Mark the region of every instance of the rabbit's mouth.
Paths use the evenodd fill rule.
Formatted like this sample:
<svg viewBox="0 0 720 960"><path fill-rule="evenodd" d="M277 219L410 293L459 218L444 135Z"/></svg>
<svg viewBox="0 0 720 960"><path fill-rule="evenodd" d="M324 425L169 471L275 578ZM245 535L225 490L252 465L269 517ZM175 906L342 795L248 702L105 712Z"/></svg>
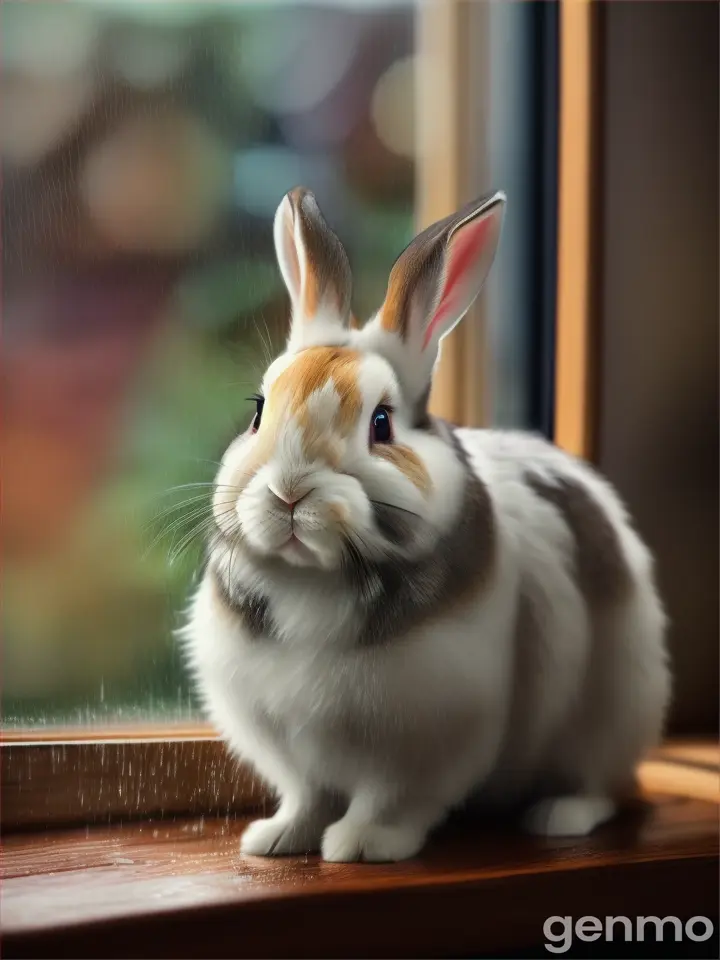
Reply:
<svg viewBox="0 0 720 960"><path fill-rule="evenodd" d="M278 555L291 564L304 566L317 564L317 558L313 551L299 538L294 530L285 543L278 551Z"/></svg>

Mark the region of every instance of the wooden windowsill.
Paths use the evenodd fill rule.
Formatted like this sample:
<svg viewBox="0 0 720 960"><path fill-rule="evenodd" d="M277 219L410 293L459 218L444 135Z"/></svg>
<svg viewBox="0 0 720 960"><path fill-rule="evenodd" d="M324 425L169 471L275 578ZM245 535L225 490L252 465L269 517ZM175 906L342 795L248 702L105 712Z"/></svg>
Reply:
<svg viewBox="0 0 720 960"><path fill-rule="evenodd" d="M457 821L440 832L417 860L395 865L345 865L322 863L316 856L270 860L241 857L237 847L246 819L194 818L10 835L4 839L2 902L3 949L5 957L77 957L482 956L543 946L543 921L550 916L698 916L718 917L718 749L710 745L686 747L671 746L640 768L642 794L636 806L591 838L580 841L544 841L525 837L512 828Z"/></svg>
<svg viewBox="0 0 720 960"><path fill-rule="evenodd" d="M149 741L186 740L218 740L218 734L210 724L201 721L189 722L175 723L146 723L116 724L84 726L76 725L70 726L46 725L39 727L13 727L0 729L0 744L69 743L131 742L141 740Z"/></svg>

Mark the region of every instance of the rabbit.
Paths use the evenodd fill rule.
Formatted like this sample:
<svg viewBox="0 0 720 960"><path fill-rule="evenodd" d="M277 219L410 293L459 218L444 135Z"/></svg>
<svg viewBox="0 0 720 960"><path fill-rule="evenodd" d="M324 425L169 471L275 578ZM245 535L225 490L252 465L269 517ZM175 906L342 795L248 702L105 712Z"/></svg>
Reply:
<svg viewBox="0 0 720 960"><path fill-rule="evenodd" d="M458 323L481 290L498 247L506 199L501 191L477 201L420 233L394 263L380 311L360 328L352 315L349 259L308 189L296 188L284 197L273 220L276 254L293 309L287 348L266 371L247 428L225 451L213 491L214 524L205 567L182 634L185 647L207 713L234 753L251 764L279 797L275 815L252 822L241 838L241 853L263 857L319 851L326 861L398 861L415 856L448 813L470 802L520 806L525 830L545 836L584 836L612 817L634 781L634 767L661 736L671 689L664 610L655 585L653 560L612 488L591 467L533 434L453 427L428 413L429 392L442 338Z"/></svg>

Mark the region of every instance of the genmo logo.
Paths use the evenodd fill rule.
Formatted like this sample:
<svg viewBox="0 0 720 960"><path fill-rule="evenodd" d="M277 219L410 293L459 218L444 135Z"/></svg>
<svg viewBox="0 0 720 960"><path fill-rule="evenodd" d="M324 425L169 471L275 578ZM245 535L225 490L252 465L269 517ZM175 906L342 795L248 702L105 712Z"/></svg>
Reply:
<svg viewBox="0 0 720 960"><path fill-rule="evenodd" d="M596 941L602 938L606 941L621 940L643 942L646 937L646 931L654 933L653 942L661 942L666 939L678 942L685 939L695 942L702 942L711 938L714 932L714 924L707 917L695 916L683 923L679 918L671 916L662 918L651 916L632 919L623 916L599 918L591 916L584 916L574 921L570 916L551 916L544 921L545 948L552 953L559 954L567 952L573 943L573 936L584 942Z"/></svg>

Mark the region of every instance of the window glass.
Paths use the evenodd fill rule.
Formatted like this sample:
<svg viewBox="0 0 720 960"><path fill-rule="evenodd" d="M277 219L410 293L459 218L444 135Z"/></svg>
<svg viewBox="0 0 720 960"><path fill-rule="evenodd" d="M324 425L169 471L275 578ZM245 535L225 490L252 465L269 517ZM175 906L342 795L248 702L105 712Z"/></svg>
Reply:
<svg viewBox="0 0 720 960"><path fill-rule="evenodd" d="M274 260L271 223L281 195L296 184L310 185L347 248L354 271L354 308L366 316L381 303L391 263L413 233L414 8L412 4L344 3L74 2L7 2L2 5L4 425L3 715L6 725L182 719L197 712L174 638L201 554L206 488L225 445L252 415L248 398L286 332L288 304Z"/></svg>

